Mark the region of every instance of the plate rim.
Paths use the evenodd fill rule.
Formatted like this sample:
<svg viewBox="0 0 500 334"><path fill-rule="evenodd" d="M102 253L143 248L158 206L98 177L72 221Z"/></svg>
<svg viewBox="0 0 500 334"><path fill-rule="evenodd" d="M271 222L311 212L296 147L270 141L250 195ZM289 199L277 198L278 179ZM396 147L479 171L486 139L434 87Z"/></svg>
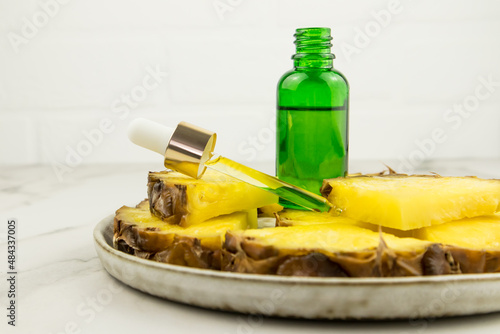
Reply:
<svg viewBox="0 0 500 334"><path fill-rule="evenodd" d="M500 280L500 273L458 274L460 275L435 275L403 277L311 277L289 276L245 273L239 273L187 267L154 261L140 258L118 250L114 248L106 242L103 231L113 224L115 214L110 214L101 220L94 228L93 233L94 243L103 250L115 256L138 264L176 272L195 275L222 279L249 280L257 282L310 285L333 285L337 286L344 285L375 285L380 286L397 284L399 285L420 283L421 284L428 284L458 282L495 281Z"/></svg>

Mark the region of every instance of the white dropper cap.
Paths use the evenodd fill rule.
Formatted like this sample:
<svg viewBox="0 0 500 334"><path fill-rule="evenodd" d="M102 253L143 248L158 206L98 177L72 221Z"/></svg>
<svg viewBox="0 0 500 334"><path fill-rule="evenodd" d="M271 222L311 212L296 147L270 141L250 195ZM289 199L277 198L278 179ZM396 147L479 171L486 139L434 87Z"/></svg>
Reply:
<svg viewBox="0 0 500 334"><path fill-rule="evenodd" d="M133 143L137 145L158 153L163 156L169 143L171 137L175 130L175 128L168 127L158 123L142 118L137 118L130 123L128 129L128 137Z"/></svg>
<svg viewBox="0 0 500 334"><path fill-rule="evenodd" d="M175 129L163 125L143 118L138 118L131 122L128 129L128 137L134 143L140 146L158 153L164 156L164 166L172 169L194 178L198 178L202 176L205 170L205 162L212 157L213 150L215 146L216 138L215 133L185 122L180 122Z"/></svg>

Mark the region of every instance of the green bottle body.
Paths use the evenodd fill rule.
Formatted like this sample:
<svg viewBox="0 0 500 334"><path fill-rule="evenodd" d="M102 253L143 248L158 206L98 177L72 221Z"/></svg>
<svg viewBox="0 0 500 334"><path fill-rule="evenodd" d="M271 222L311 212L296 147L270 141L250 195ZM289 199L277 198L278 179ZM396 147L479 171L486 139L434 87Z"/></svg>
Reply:
<svg viewBox="0 0 500 334"><path fill-rule="evenodd" d="M318 194L324 179L337 177L346 175L348 166L348 127L349 87L346 78L339 72L333 69L333 56L324 44L317 48L302 49L293 57L295 61L295 68L283 75L279 81L277 89L277 147L276 170L278 178L302 188ZM329 28L311 28L315 29L327 29L329 38ZM295 207L285 202L286 207ZM298 52L300 45L296 41ZM324 36L317 41L325 40Z"/></svg>

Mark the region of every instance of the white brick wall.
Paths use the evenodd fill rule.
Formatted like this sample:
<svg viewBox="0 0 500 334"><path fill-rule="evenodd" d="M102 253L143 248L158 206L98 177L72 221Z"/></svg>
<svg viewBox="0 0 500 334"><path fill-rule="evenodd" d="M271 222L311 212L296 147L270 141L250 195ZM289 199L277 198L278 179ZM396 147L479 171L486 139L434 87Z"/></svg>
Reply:
<svg viewBox="0 0 500 334"><path fill-rule="evenodd" d="M408 159L428 150L424 158L500 157L500 87L496 87L475 106L471 104L481 78L500 82L500 42L500 2L492 0L401 1L395 5L392 1L260 0L170 1L166 0L118 1L73 0L55 7L56 0L24 0L0 2L0 164L65 163L69 152L88 140L84 133L94 133L94 143L80 163L93 163L150 161L156 168L162 168L157 156L133 146L126 138L126 124L135 117L145 117L172 124L185 120L218 132L218 152L248 164L274 160L274 140L268 140L274 114L276 81L292 64L294 28L306 26L328 26L333 28L335 64L349 79L351 87L351 159ZM138 94L149 68L158 68L169 74L136 105L126 107L120 100L123 94ZM43 4L54 14L16 50L9 41L13 33L23 36L21 31L26 21L43 20ZM446 111L458 104L468 106L470 116L462 116ZM110 130L100 138L95 132L103 118L109 119ZM442 129L446 139L430 145L431 134L437 128ZM373 35L361 47L359 31L367 31ZM386 21L385 28L376 22L377 15ZM396 14L386 15L388 8L396 8ZM357 53L348 53L349 45L357 48Z"/></svg>

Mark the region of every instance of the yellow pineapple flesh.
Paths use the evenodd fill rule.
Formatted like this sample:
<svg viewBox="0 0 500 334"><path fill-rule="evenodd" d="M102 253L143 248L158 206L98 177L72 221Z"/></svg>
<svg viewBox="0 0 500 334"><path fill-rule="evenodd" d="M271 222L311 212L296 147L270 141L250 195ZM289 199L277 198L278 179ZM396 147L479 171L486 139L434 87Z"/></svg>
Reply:
<svg viewBox="0 0 500 334"><path fill-rule="evenodd" d="M467 218L451 222L429 227L422 228L414 231L413 235L417 238L428 241L470 249L479 250L493 250L500 251L500 214L484 216L471 218Z"/></svg>
<svg viewBox="0 0 500 334"><path fill-rule="evenodd" d="M346 217L334 216L327 212L319 212L302 210L290 209L284 209L284 210L277 212L277 219L276 226L290 226L303 225L326 224L330 224L334 223L361 226L363 223L357 221Z"/></svg>
<svg viewBox="0 0 500 334"><path fill-rule="evenodd" d="M207 170L201 179L194 179L176 172L169 171L150 173L148 180L148 196L151 212L165 222L187 226L200 223L210 218L235 212L254 209L279 202L278 197L266 191L215 171Z"/></svg>
<svg viewBox="0 0 500 334"><path fill-rule="evenodd" d="M379 231L394 235L398 237L413 237L412 231L404 231L363 222L342 216L335 216L327 212L319 212L290 209L286 209L276 213L276 226L289 226L306 225L329 224L345 224L365 228L375 232Z"/></svg>
<svg viewBox="0 0 500 334"><path fill-rule="evenodd" d="M493 214L500 210L500 180L486 180L473 177L408 176L396 175L387 176L359 176L324 180L321 192L333 205L332 213L357 220L400 230L408 230L440 224L464 218Z"/></svg>

